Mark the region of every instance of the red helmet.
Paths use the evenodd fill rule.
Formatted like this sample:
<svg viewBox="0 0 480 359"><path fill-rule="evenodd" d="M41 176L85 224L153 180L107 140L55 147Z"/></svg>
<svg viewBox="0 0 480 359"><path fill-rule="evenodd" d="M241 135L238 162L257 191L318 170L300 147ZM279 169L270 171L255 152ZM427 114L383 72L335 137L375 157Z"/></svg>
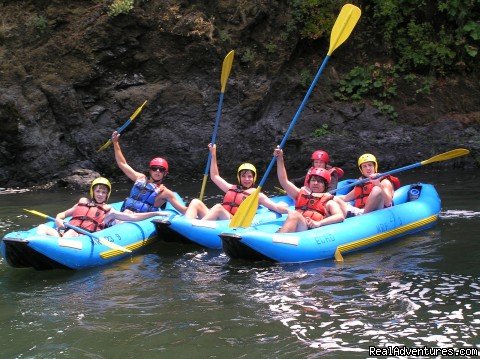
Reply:
<svg viewBox="0 0 480 359"><path fill-rule="evenodd" d="M166 172L168 172L169 168L168 163L165 159L158 157L156 157L151 160L149 164L149 167L153 167L156 166L165 168Z"/></svg>
<svg viewBox="0 0 480 359"><path fill-rule="evenodd" d="M329 162L329 157L328 153L322 150L317 150L312 153L311 159L312 161L317 160L323 161L326 164L330 163Z"/></svg>
<svg viewBox="0 0 480 359"><path fill-rule="evenodd" d="M328 186L330 184L331 180L331 176L328 170L321 168L314 168L312 167L307 173L305 181L306 185L308 185L312 176L318 176L322 178L326 181L326 185Z"/></svg>

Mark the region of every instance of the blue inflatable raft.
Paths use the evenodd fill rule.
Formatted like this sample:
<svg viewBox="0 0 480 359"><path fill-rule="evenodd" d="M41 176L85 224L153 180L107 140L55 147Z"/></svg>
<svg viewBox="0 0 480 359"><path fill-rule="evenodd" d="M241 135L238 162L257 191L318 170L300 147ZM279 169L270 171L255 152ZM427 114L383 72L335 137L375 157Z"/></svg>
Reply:
<svg viewBox="0 0 480 359"><path fill-rule="evenodd" d="M0 244L1 253L9 265L19 268L24 267L32 267L38 270L61 268L66 269L83 269L108 264L132 255L157 240L155 228L151 218L142 221L121 223L94 233L97 237L102 237L113 243L120 245L132 251L131 253L109 248L88 236L84 235L76 237L64 238L36 234L37 228L9 233L4 236ZM168 202L166 208L161 212L163 216L154 218L164 218L178 213ZM113 203L112 207L119 210L123 202ZM54 228L54 222L49 222L45 224ZM178 199L183 203L182 199L177 195Z"/></svg>
<svg viewBox="0 0 480 359"><path fill-rule="evenodd" d="M343 222L302 232L290 233L276 233L283 223L282 219L260 224L247 228L230 229L220 234L224 251L230 258L239 258L251 260L266 260L285 263L291 263L330 259L343 260L342 255L377 245L393 239L428 229L434 226L438 219L441 207L441 202L438 194L432 184L420 184L403 186L396 191L394 197L394 206L367 214L349 218Z"/></svg>

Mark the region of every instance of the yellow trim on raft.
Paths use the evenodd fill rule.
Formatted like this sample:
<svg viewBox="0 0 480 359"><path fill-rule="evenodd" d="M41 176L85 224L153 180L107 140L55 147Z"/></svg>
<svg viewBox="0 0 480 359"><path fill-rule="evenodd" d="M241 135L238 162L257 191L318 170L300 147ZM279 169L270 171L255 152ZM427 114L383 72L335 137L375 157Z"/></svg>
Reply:
<svg viewBox="0 0 480 359"><path fill-rule="evenodd" d="M150 244L155 241L157 240L156 236L153 236L141 241L134 243L124 247L134 252L133 251ZM102 259L106 259L120 255L125 254L125 253L119 250L108 250L101 253L100 252L100 256Z"/></svg>
<svg viewBox="0 0 480 359"><path fill-rule="evenodd" d="M406 232L416 228L421 227L438 220L438 215L433 215L426 218L394 229L389 231L385 232L369 237L346 244L338 246L335 252L335 257L334 255L336 261L343 261L342 253L348 252L357 249L370 245L374 243L379 242L394 236L399 235Z"/></svg>

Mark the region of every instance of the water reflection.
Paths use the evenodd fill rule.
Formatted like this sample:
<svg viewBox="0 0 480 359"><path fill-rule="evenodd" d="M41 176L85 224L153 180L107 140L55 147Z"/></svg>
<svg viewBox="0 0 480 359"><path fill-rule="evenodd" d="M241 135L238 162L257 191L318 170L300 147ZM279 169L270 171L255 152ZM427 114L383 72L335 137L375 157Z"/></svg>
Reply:
<svg viewBox="0 0 480 359"><path fill-rule="evenodd" d="M442 198L442 211L439 224L432 229L365 251L345 256L345 263L327 261L285 265L232 261L221 252L170 243L155 244L141 254L108 266L79 272L58 270L43 272L11 268L0 258L0 351L3 357L155 357L170 355L181 357L299 357L303 358L334 357L366 357L370 345L382 345L460 347L479 345L480 313L479 249L480 214L479 191L473 176L418 172L410 178L427 182L434 180ZM10 231L38 224L40 219L24 215L21 208L30 207L50 214L65 208L79 198L78 194L62 192L45 194L28 192L0 197L0 231ZM200 186L185 191L188 198L195 196ZM218 201L218 193L207 193L209 200ZM121 200L122 191L114 194L113 200ZM466 195L465 188L472 188Z"/></svg>
<svg viewBox="0 0 480 359"><path fill-rule="evenodd" d="M384 270L374 271L345 266L340 270L333 268L321 268L320 273L301 270L292 273L280 271L258 272L256 276L258 287L252 290L252 298L268 307L275 319L279 321L307 346L324 351L368 352L368 346L403 345L414 347L432 346L445 347L462 347L478 345L478 331L480 327L480 281L472 276L447 275L422 270L421 273Z"/></svg>
<svg viewBox="0 0 480 359"><path fill-rule="evenodd" d="M440 214L440 218L442 219L463 218L461 219L479 218L480 216L480 212L465 210L445 210L447 211L442 211Z"/></svg>

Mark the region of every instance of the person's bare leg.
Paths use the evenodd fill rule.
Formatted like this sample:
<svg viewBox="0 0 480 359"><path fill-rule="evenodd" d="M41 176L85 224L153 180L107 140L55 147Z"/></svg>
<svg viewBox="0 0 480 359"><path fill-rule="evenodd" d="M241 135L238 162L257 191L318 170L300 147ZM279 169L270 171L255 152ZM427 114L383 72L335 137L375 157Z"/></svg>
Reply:
<svg viewBox="0 0 480 359"><path fill-rule="evenodd" d="M188 206L184 216L187 218L194 219L198 218L202 218L209 212L208 208L203 202L198 199L193 199Z"/></svg>
<svg viewBox="0 0 480 359"><path fill-rule="evenodd" d="M303 231L308 230L308 227L304 218L301 213L294 211L289 212L289 213L287 218L283 225L278 232L279 233L287 233Z"/></svg>
<svg viewBox="0 0 480 359"><path fill-rule="evenodd" d="M373 188L368 197L367 202L364 209L364 213L368 213L376 210L384 208L384 204L382 194L382 189L379 187L373 187Z"/></svg>
<svg viewBox="0 0 480 359"><path fill-rule="evenodd" d="M59 237L59 234L57 230L53 228L43 224L42 224L38 226L37 230L37 234L40 235L47 235L52 236Z"/></svg>
<svg viewBox="0 0 480 359"><path fill-rule="evenodd" d="M348 210L347 206L347 202L335 196L334 198L333 198L336 203L338 203L342 211L345 218L346 218Z"/></svg>
<svg viewBox="0 0 480 359"><path fill-rule="evenodd" d="M215 204L202 219L207 220L224 220L231 219L232 215L220 204Z"/></svg>

